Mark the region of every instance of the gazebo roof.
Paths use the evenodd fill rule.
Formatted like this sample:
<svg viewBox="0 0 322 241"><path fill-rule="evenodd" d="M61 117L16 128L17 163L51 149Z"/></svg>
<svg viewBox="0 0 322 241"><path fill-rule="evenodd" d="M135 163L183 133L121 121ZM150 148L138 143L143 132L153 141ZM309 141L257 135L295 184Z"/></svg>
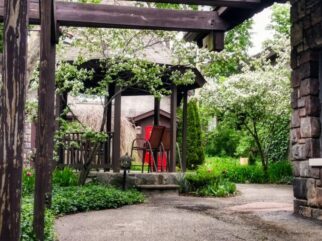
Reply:
<svg viewBox="0 0 322 241"><path fill-rule="evenodd" d="M169 71L164 75L162 79L163 83L165 89L170 90L172 85L168 75L173 71L179 71L183 73L188 70L192 70L195 75L195 79L194 83L186 85L177 85L179 96L182 92L200 88L206 83L205 79L197 68L195 68L179 65L165 65ZM93 78L84 81L85 88L97 87L104 77L104 71L101 66L100 59L92 59L85 62L78 67L82 68L94 70ZM124 91L122 93L123 96L150 95L151 94L144 90L140 88L133 87L129 87ZM159 65L164 65L163 63Z"/></svg>

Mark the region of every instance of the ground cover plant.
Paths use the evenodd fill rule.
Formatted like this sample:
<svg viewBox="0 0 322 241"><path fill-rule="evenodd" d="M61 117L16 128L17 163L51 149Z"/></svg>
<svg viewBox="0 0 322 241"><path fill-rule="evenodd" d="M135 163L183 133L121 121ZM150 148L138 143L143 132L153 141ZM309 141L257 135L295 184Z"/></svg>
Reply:
<svg viewBox="0 0 322 241"><path fill-rule="evenodd" d="M112 187L96 183L92 183L81 186L77 186L78 176L72 169L67 168L60 170L56 170L53 174L53 195L51 208L46 210L45 227L45 241L55 241L54 224L55 217L62 215L93 210L98 210L112 208L117 208L125 205L129 205L144 202L144 196L140 193L134 190L122 191ZM22 232L21 241L32 241L36 240L33 231L33 205L34 176L34 171L32 169L23 171L23 188L22 211L21 226L22 224Z"/></svg>
<svg viewBox="0 0 322 241"><path fill-rule="evenodd" d="M271 163L266 174L263 169L260 163L256 163L253 165L240 165L239 160L235 158L223 157L212 157L207 159L204 165L206 168L222 175L228 180L235 183L267 183L286 184L290 184L292 180L292 167L290 161L280 161Z"/></svg>
<svg viewBox="0 0 322 241"><path fill-rule="evenodd" d="M193 194L200 196L226 197L232 195L236 192L236 185L223 176L219 171L215 170L208 169L204 164L203 166L199 166L199 168L194 172L187 173L182 180L180 184L181 190L182 193L186 193Z"/></svg>

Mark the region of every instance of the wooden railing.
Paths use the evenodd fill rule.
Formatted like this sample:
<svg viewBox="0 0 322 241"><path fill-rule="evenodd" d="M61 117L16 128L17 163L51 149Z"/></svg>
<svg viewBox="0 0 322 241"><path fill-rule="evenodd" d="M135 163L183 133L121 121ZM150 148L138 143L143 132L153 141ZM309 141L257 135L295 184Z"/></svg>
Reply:
<svg viewBox="0 0 322 241"><path fill-rule="evenodd" d="M75 133L69 133L64 136L61 141L61 144L58 151L59 160L58 161L58 167L66 166L71 167L77 169L81 169L84 164L87 160L89 156L92 152L95 145L94 143L84 137L83 133L79 132ZM107 140L99 143L99 146L92 157L91 167L95 169L101 169L108 170L111 168L112 150L113 133L109 133Z"/></svg>

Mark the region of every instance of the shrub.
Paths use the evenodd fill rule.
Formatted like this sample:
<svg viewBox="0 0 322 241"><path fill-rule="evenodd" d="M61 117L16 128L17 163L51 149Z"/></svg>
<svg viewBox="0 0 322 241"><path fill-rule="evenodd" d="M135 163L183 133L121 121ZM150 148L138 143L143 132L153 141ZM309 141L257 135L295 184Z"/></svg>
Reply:
<svg viewBox="0 0 322 241"><path fill-rule="evenodd" d="M182 184L181 191L190 193L194 193L200 196L209 196L222 197L230 195L235 193L236 187L234 183L232 183L226 179L219 173L215 170L209 169L205 166L200 166L195 173L186 174L185 180L180 183Z"/></svg>
<svg viewBox="0 0 322 241"><path fill-rule="evenodd" d="M53 173L53 184L61 187L74 186L78 184L78 176L73 169L66 167L63 169L56 169Z"/></svg>
<svg viewBox="0 0 322 241"><path fill-rule="evenodd" d="M200 118L199 113L198 105L196 100L190 100L187 107L187 116L188 114L187 123L187 145L188 149L187 156L187 167L191 169L195 169L199 165L201 165L204 161L205 157L202 138L202 134Z"/></svg>
<svg viewBox="0 0 322 241"><path fill-rule="evenodd" d="M261 165L259 164L246 166L240 165L238 160L233 158L229 158L213 157L214 158L209 158L205 164L207 168L214 170L218 173L222 173L223 176L230 181L236 183L289 183L292 179L292 167L290 161L282 161L274 163L271 163L268 169L268 174L265 174Z"/></svg>
<svg viewBox="0 0 322 241"><path fill-rule="evenodd" d="M288 161L278 161L280 162L271 163L268 170L269 179L271 183L284 183L291 184L293 179L292 166L290 162Z"/></svg>
<svg viewBox="0 0 322 241"><path fill-rule="evenodd" d="M240 134L235 129L231 127L229 123L223 122L221 122L216 128L207 134L206 139L207 139L206 146L206 153L211 156L235 156L240 137Z"/></svg>

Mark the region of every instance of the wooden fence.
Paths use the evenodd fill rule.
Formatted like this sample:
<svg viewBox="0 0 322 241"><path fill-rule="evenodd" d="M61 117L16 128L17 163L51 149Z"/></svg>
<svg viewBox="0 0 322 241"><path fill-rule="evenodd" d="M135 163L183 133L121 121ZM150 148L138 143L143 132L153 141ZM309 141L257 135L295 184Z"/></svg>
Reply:
<svg viewBox="0 0 322 241"><path fill-rule="evenodd" d="M64 136L61 141L61 145L58 151L59 160L58 162L58 166L66 166L71 167L77 169L81 169L87 159L95 146L93 142L85 137L82 132L77 132L73 133L69 133ZM113 133L109 133L107 140L99 143L99 146L92 157L92 162L91 167L95 169L100 169L109 170L111 167L112 151Z"/></svg>

